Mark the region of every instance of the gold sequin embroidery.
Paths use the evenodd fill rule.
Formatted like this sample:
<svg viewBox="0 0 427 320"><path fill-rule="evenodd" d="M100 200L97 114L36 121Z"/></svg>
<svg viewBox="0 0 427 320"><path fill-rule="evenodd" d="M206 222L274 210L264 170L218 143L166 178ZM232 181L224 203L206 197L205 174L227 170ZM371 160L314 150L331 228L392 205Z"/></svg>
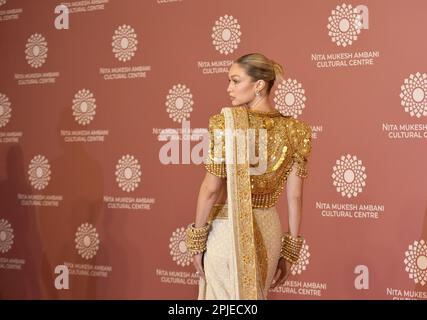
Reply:
<svg viewBox="0 0 427 320"><path fill-rule="evenodd" d="M279 112L267 113L252 111L248 112L249 127L256 129L267 129L267 168L264 174L250 176L252 197L252 204L254 208L268 208L272 207L276 204L281 193L283 192L287 178L294 164L296 164L297 170L297 175L304 179L308 175L307 162L311 149L311 130L309 126L302 121L289 117L282 116ZM209 134L211 141L209 148L209 161L205 165L206 169L211 173L222 178L226 178L225 149L224 130L225 126L224 121L224 116L221 114L216 114L211 117L209 121ZM255 156L259 158L259 131L255 129ZM219 142L220 150L215 150L213 142ZM258 165L251 162L250 167L255 167Z"/></svg>

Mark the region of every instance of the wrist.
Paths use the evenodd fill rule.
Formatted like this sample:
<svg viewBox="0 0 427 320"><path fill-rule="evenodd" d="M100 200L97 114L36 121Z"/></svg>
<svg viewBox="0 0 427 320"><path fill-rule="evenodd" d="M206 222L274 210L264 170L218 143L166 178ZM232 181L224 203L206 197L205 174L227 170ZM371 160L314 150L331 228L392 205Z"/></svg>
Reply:
<svg viewBox="0 0 427 320"><path fill-rule="evenodd" d="M299 260L301 248L304 241L304 239L300 236L295 237L293 236L288 232L283 235L282 239L281 256L282 257L286 260L292 264L297 262Z"/></svg>
<svg viewBox="0 0 427 320"><path fill-rule="evenodd" d="M197 254L203 253L206 249L207 238L210 228L210 224L206 224L202 227L196 227L194 222L187 227L186 232L186 244L188 252L193 256Z"/></svg>

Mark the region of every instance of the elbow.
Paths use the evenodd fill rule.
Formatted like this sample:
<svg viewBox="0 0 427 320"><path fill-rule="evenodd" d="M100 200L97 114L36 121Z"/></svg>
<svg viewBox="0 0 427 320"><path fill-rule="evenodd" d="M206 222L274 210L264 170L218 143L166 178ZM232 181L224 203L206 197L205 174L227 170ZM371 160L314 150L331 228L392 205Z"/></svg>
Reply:
<svg viewBox="0 0 427 320"><path fill-rule="evenodd" d="M221 190L220 185L209 183L204 182L202 185L202 190L205 197L209 199L211 198L215 198L219 195L220 191Z"/></svg>
<svg viewBox="0 0 427 320"><path fill-rule="evenodd" d="M216 198L219 194L220 189L209 187L211 186L206 186L204 190L204 192L205 196L209 199L212 198Z"/></svg>

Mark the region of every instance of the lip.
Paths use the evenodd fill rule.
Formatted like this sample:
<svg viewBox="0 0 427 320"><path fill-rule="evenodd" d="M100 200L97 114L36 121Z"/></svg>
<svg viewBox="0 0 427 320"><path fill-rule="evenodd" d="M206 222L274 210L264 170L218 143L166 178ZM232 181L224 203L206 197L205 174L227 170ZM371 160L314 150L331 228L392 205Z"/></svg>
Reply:
<svg viewBox="0 0 427 320"><path fill-rule="evenodd" d="M234 96L230 96L230 99L233 100L236 98Z"/></svg>

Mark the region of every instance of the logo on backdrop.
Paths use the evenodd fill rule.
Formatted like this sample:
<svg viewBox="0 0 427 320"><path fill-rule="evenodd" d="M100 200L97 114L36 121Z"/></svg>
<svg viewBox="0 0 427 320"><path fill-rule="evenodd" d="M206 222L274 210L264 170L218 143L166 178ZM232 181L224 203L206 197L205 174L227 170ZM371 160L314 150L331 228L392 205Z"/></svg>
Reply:
<svg viewBox="0 0 427 320"><path fill-rule="evenodd" d="M34 188L38 190L42 190L46 188L49 182L51 173L50 169L50 165L46 157L42 155L37 155L30 161L28 173L29 175L29 180L31 184Z"/></svg>
<svg viewBox="0 0 427 320"><path fill-rule="evenodd" d="M14 231L11 225L8 220L2 218L0 221L0 254L5 254L10 251L14 243ZM18 258L14 257L0 257L0 269L8 269L17 271L18 270L22 270L26 262L25 259Z"/></svg>
<svg viewBox="0 0 427 320"><path fill-rule="evenodd" d="M166 103L165 103L169 117L173 119L173 121L181 123L184 120L188 120L190 114L193 110L192 106L194 104L192 95L189 88L181 84L177 84L170 89L168 94L166 98Z"/></svg>
<svg viewBox="0 0 427 320"><path fill-rule="evenodd" d="M380 58L380 51L371 48L360 51L352 51L348 48L357 40L364 29L369 29L369 10L367 6L363 5L359 5L355 7L349 4L337 5L331 12L326 27L329 36L332 41L338 48L343 48L343 52L315 53L311 53L311 61L316 68L322 69L327 68L358 67L371 66L375 64L376 58Z"/></svg>
<svg viewBox="0 0 427 320"><path fill-rule="evenodd" d="M43 155L36 155L30 162L28 172L28 178L31 185L34 189L39 190L44 190L48 185L51 178L51 174L50 165L48 159ZM45 206L58 207L60 203L63 199L63 195L36 194L22 194L18 193L17 197L20 202L21 206Z"/></svg>
<svg viewBox="0 0 427 320"><path fill-rule="evenodd" d="M332 183L338 193L340 193L342 197L349 199L358 197L366 185L367 176L365 167L360 159L354 155L347 154L340 157L336 162L332 169ZM315 208L318 209L322 217L339 218L379 219L381 213L385 213L385 208L384 204L363 203L346 203L330 202L316 201Z"/></svg>
<svg viewBox="0 0 427 320"><path fill-rule="evenodd" d="M25 46L25 57L28 65L35 69L41 68L44 64L48 56L48 45L46 40L44 36L38 33L34 33L29 37ZM57 79L60 74L58 71L54 72L43 72L39 71L35 73L20 74L18 73L14 75L15 79L18 83L18 85L28 85L41 84L39 85L55 84Z"/></svg>
<svg viewBox="0 0 427 320"><path fill-rule="evenodd" d="M410 115L411 117L420 118L427 115L427 77L426 73L416 72L418 73L412 74L403 80L403 83L400 88L400 103L404 111ZM422 121L418 123L382 123L382 131L386 134L388 139L409 139L418 140L427 138L427 124L420 119Z"/></svg>
<svg viewBox="0 0 427 320"><path fill-rule="evenodd" d="M301 115L303 111L306 106L305 104L307 99L305 93L306 93L301 83L294 79L290 79L284 80L280 83L275 91L273 100L275 104L275 108L284 116L290 116L296 119ZM319 133L323 132L323 125L311 125L312 135L312 139L317 139Z"/></svg>
<svg viewBox="0 0 427 320"><path fill-rule="evenodd" d="M11 248L14 242L14 238L13 229L7 219L0 219L0 253L4 253L8 252Z"/></svg>
<svg viewBox="0 0 427 320"><path fill-rule="evenodd" d="M27 41L25 53L26 55L26 59L29 65L34 68L38 68L42 66L45 62L47 58L47 54L48 50L47 43L46 39L40 34L36 33L36 34L31 35Z"/></svg>
<svg viewBox="0 0 427 320"><path fill-rule="evenodd" d="M94 118L96 111L95 112L96 106L96 101L93 95L90 91L86 89L82 89L77 92L74 96L72 110L73 108L73 115L76 121L81 125L86 125L90 123Z"/></svg>
<svg viewBox="0 0 427 320"><path fill-rule="evenodd" d="M416 285L424 287L427 281L427 244L423 238L410 244L404 254L404 258L405 270ZM427 300L427 291L421 287L417 292L414 289L412 284L409 289L401 288L386 288L386 295L391 296L393 300Z"/></svg>
<svg viewBox="0 0 427 320"><path fill-rule="evenodd" d="M275 95L274 100L276 109L284 116L291 116L295 118L302 114L302 112L305 107L305 103L306 99L304 90L301 83L294 79L288 79L281 82L275 91Z"/></svg>
<svg viewBox="0 0 427 320"><path fill-rule="evenodd" d="M300 256L298 260L295 264L292 264L291 271L292 275L300 274L304 271L305 271L308 264L309 264L309 260L310 256L309 247L305 239L304 240L301 248L300 255Z"/></svg>
<svg viewBox="0 0 427 320"><path fill-rule="evenodd" d="M178 265L183 266L187 266L191 264L192 258L189 252L188 252L185 240L186 238L186 232L184 226L175 230L172 235L170 239L170 245L169 243L170 253L172 258Z"/></svg>
<svg viewBox="0 0 427 320"><path fill-rule="evenodd" d="M341 46L345 47L352 44L357 38L362 28L362 17L361 12L358 8L354 8L350 5L343 4L340 6L338 5L331 13L328 19L328 23L327 27L329 31L329 35L331 39L337 46Z"/></svg>
<svg viewBox="0 0 427 320"><path fill-rule="evenodd" d="M362 163L356 156L352 156L348 154L345 156L341 156L341 158L336 161L336 164L333 168L332 179L333 177L333 184L336 188L337 192L340 193L344 197L349 197L347 198L355 197L362 192L367 176L365 173L365 168Z"/></svg>
<svg viewBox="0 0 427 320"><path fill-rule="evenodd" d="M103 80L129 80L143 78L147 78L147 72L152 70L150 65L129 65L129 61L135 56L139 43L138 39L139 35L135 32L134 28L127 24L123 24L115 29L113 33L111 45L113 54L116 59L121 62L121 66L103 67L99 67L99 73L102 77Z"/></svg>
<svg viewBox="0 0 427 320"><path fill-rule="evenodd" d="M97 232L95 227L88 223L85 223L79 226L75 234L76 249L77 249L79 255L80 255L85 259L89 259L93 258L96 254L99 248L99 236Z"/></svg>
<svg viewBox="0 0 427 320"><path fill-rule="evenodd" d="M0 129L6 126L9 122L11 118L12 109L11 107L11 103L6 95L2 93L0 93ZM4 131L0 131L0 143L19 143L19 139L23 136L23 132L21 131L10 131L6 132Z"/></svg>
<svg viewBox="0 0 427 320"><path fill-rule="evenodd" d="M170 254L173 261L175 261L178 266L185 267L189 266L192 260L192 258L187 249L185 241L186 237L186 230L184 227L180 227L173 231L169 240L169 244ZM177 285L199 285L199 277L194 271L190 272L182 268L173 270L164 269L157 267L155 271L155 275L157 276L160 283L165 283Z"/></svg>
<svg viewBox="0 0 427 320"><path fill-rule="evenodd" d="M138 160L134 155L126 154L121 157L117 162L115 166L115 177L118 187L126 193L134 192L138 188L141 181L141 166ZM109 209L128 209L133 211L136 210L151 210L151 206L155 203L155 198L144 197L104 195L104 202Z"/></svg>
<svg viewBox="0 0 427 320"><path fill-rule="evenodd" d="M427 99L426 95L427 91L427 74L418 72L415 74L410 74L409 77L404 79L404 83L401 87L400 99L401 97L401 104L404 108L405 112L409 113L413 117L419 118L422 116L427 116Z"/></svg>
<svg viewBox="0 0 427 320"><path fill-rule="evenodd" d="M134 156L128 154L121 157L118 161L116 165L116 170L115 174L118 185L123 191L130 192L135 190L138 186L140 182L141 173L141 169L140 165L138 161Z"/></svg>
<svg viewBox="0 0 427 320"><path fill-rule="evenodd" d="M87 222L80 225L75 233L75 247L79 255L85 260L89 260L96 256L100 245L99 235L95 227ZM61 265L62 270L66 270L66 278L68 275L98 277L108 278L110 272L112 272L112 265L96 265L89 262L84 263L78 262L63 262ZM55 275L61 271L55 268ZM63 277L59 276L55 278L59 280Z"/></svg>
<svg viewBox="0 0 427 320"><path fill-rule="evenodd" d="M5 95L1 93L0 94L0 128L4 127L9 121L11 116L11 113L12 109L10 108L11 104L8 97Z"/></svg>
<svg viewBox="0 0 427 320"><path fill-rule="evenodd" d="M216 20L214 25L212 29L212 35L211 35L213 39L212 43L217 51L222 54L227 55L234 52L235 49L237 49L240 42L240 38L241 34L240 30L240 26L237 20L233 16L225 15Z"/></svg>
<svg viewBox="0 0 427 320"><path fill-rule="evenodd" d="M175 84L168 92L165 103L167 113L172 120L181 124L180 128L153 128L153 134L157 136L157 140L165 142L159 152L159 159L161 163L166 165L173 164L201 164L205 158L204 155L209 143L208 133L206 128L191 128L189 119L194 106L193 96L189 88L182 84ZM192 146L193 141L197 142L196 146Z"/></svg>
<svg viewBox="0 0 427 320"><path fill-rule="evenodd" d="M405 258L404 260L406 273L407 271L409 275L409 278L413 280L416 284L420 284L424 286L427 280L427 243L423 240L415 241L411 244L409 246L407 251L405 251Z"/></svg>
<svg viewBox="0 0 427 320"><path fill-rule="evenodd" d="M6 2L8 0L0 0L0 6L3 6Z"/></svg>
<svg viewBox="0 0 427 320"><path fill-rule="evenodd" d="M80 89L74 96L72 102L72 113L76 122L82 126L87 126L95 119L97 105L96 104L96 100L93 93L87 89ZM66 128L61 128L60 133L66 143L71 143L80 142L85 143L100 142L100 143L104 142L109 133L109 129L97 129L73 130Z"/></svg>
<svg viewBox="0 0 427 320"><path fill-rule="evenodd" d="M241 37L240 25L237 20L237 19L230 15L226 15L219 17L215 22L212 28L212 32L211 37L213 46L217 52L225 56L226 56L234 52L238 47L240 43L240 35ZM216 74L227 73L234 60L229 59L221 60L211 60L207 57L197 61L197 67L203 75L211 75Z"/></svg>
<svg viewBox="0 0 427 320"><path fill-rule="evenodd" d="M137 41L137 36L134 29L131 26L123 24L125 25L120 26L116 29L112 38L112 42L113 52L116 58L121 61L125 62L129 60L134 56L137 49L138 39Z"/></svg>

